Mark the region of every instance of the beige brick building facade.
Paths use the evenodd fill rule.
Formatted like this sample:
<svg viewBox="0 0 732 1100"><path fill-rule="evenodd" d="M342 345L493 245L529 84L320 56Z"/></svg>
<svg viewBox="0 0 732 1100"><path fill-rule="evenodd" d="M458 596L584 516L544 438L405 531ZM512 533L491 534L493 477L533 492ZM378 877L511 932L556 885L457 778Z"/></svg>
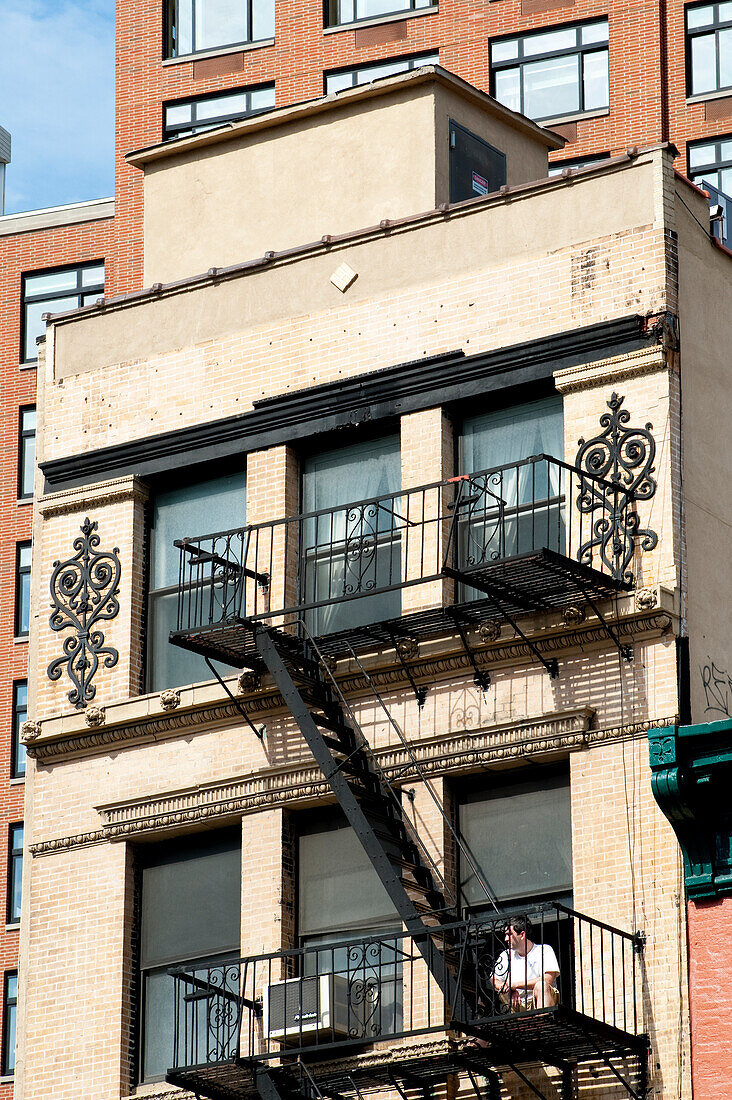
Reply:
<svg viewBox="0 0 732 1100"><path fill-rule="evenodd" d="M571 883L545 895L517 889L497 894L499 917L553 899L568 907L574 937L561 961L561 1005L627 1035L649 1037L648 1096L691 1097L684 891L679 845L650 792L646 730L690 714L702 721L706 701L695 669L708 651L729 662L728 608L715 606L730 577L721 521L699 519L713 493L728 493L708 466L707 446L724 429L727 392L710 401L710 378L724 377L731 260L703 231L707 199L672 171L673 152L662 146L613 159L563 178L521 179L497 198L475 199L421 212L405 183L400 206L379 219L379 182L345 172L335 234L312 243L291 206L283 250L222 269L212 253L207 277L183 269L186 252L205 253L208 230L192 221L165 261L176 280L54 320L39 367L39 476L35 509L27 826L30 848L24 899L21 1021L16 1088L24 1100L164 1095L170 1087L143 1067L155 1040L154 1005L145 991L162 964L145 964L153 922L147 874L168 842L202 844L231 827L241 833L240 956L285 952L305 943L304 841L334 797L296 720L268 672L150 685L156 565L150 526L177 485L246 472L247 567L270 576L266 587L244 573L237 614L292 633L307 582L287 525L267 526L307 511L307 472L322 453L387 437L398 439L401 555L394 584L405 629L390 645L351 640L356 654L340 652L327 662L364 736L446 884L456 890L466 871L450 826L463 824L464 806L525 783L538 803L547 777L566 789L571 819ZM561 452L548 459L563 526L555 576L572 577L582 556L588 600L554 600L547 572L527 580L520 614L495 614L495 577L459 629L441 609L465 604L464 581L440 570L456 533L448 498L464 468L470 419L540 401L561 405ZM419 964L404 973L403 1028L307 1063L316 1082L328 1060L345 1058L364 1091L386 1089L369 1066L462 1057L428 1087L471 1095L470 1058L478 1075L499 1069L501 1095L555 1098L641 1095L643 1042L611 1057L546 1054L548 1040L466 1055L467 1031L449 1027L439 989ZM165 176L181 202L196 201L197 163L221 162L218 238L248 240L246 225L226 223L227 195L248 155L279 157L279 142L309 155L318 114L239 125L138 165L154 177L149 224L159 234ZM482 139L496 143L512 124L511 159L557 143L443 74L424 69L328 105L330 128L381 109L398 116L437 118L437 128L482 114ZM595 511L580 505L615 418L620 473L645 470L646 484L630 502L607 489ZM195 1091L212 1097L254 1095L242 1002L237 1085L199 1083ZM89 626L74 591L86 555L107 554L88 574L106 612ZM605 959L581 957L585 918L608 925ZM221 616L209 646L250 645L252 629ZM504 558L529 506L523 497L507 527L508 488L499 507ZM73 579L55 590L63 621L49 625L49 587L57 564ZM623 534L608 545L592 522L622 510ZM78 708L68 698L91 671L95 690ZM616 568L614 594L590 588L609 572L602 546ZM533 492L531 516L553 524L546 496ZM613 930L642 934L621 958ZM270 978L295 977L292 960L278 959ZM343 291L331 279L343 264L356 276ZM99 656L98 669L78 666L74 638L87 661ZM537 584L550 596L542 608L529 602ZM365 471L357 492L338 506L369 496ZM238 969L235 1000L250 979ZM355 220L372 203L371 227ZM415 180L427 163L414 149ZM405 1025L408 1001L420 1026ZM618 1021L634 1003L639 1019Z"/></svg>

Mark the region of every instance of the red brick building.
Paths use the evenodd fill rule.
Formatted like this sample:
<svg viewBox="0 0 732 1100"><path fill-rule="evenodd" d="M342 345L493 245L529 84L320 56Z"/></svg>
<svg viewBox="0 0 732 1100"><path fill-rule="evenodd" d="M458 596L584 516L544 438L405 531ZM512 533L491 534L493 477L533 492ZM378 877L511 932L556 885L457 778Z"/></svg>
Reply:
<svg viewBox="0 0 732 1100"><path fill-rule="evenodd" d="M0 365L3 435L0 513L4 536L0 545L1 616L0 621L0 702L4 735L0 742L2 836L7 846L7 927L0 934L3 981L3 1080L0 1098L11 1091L14 976L18 953L17 900L23 813L22 750L17 733L25 717L27 548L31 536L27 489L31 466L36 386L34 340L43 328L42 313L133 290L142 286L142 173L125 161L125 153L266 107L292 104L431 60L562 134L568 144L551 160L564 164L612 155L633 146L671 140L679 149L678 170L732 193L732 4L671 0L645 4L634 0L426 0L329 0L328 4L266 0L242 0L238 18L219 0L122 0L117 5L117 64L115 197L111 200L0 218Z"/></svg>

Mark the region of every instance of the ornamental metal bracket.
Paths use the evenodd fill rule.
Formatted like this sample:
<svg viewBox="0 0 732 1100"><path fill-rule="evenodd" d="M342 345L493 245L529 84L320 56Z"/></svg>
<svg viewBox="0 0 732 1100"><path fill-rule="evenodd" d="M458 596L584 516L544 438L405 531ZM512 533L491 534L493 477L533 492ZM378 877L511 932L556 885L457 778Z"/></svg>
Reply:
<svg viewBox="0 0 732 1100"><path fill-rule="evenodd" d="M579 547L577 558L583 564L592 565L593 554L597 552L602 562L618 581L633 582L633 573L629 568L638 538L643 551L654 550L658 541L658 534L650 529L641 529L638 514L632 506L634 502L649 500L654 496L657 486L653 477L656 446L650 421L643 427L629 427L630 413L621 407L625 398L614 392L607 403L609 411L600 416L601 434L589 440L579 439L575 467L610 483L605 487L592 480L580 480L581 487L577 500L578 511L595 517L592 523L592 537Z"/></svg>
<svg viewBox="0 0 732 1100"><path fill-rule="evenodd" d="M63 642L63 655L50 663L47 669L48 678L52 681L59 680L65 668L73 687L67 697L76 708L84 708L96 696L96 687L92 682L101 662L105 668L114 668L119 658L118 650L105 644L104 632L96 628L98 623L114 619L119 612L119 586L121 571L118 548L108 551L99 551L100 537L96 532L98 524L86 517L80 529L83 534L72 542L75 554L66 561L55 561L50 583L53 610L48 623L55 632L70 628L74 631Z"/></svg>

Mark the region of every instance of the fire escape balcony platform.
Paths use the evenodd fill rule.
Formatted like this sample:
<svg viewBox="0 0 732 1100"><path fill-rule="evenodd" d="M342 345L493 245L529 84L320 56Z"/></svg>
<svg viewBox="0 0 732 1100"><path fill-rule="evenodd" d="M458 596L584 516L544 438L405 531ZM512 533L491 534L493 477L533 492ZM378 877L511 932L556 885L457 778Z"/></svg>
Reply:
<svg viewBox="0 0 732 1100"><path fill-rule="evenodd" d="M316 636L318 649L325 655L337 658L347 656L352 649L360 653L393 647L399 639L409 637L426 640L455 634L457 623L464 628L477 628L484 623L561 610L569 606L607 599L630 588L630 582L615 578L546 547L528 553L463 569L444 567L443 575L480 592L478 598L400 615ZM269 615L248 619L236 617L173 632L170 640L181 647L229 664L261 670L262 664L255 647L252 629L258 622L267 626ZM359 602L359 597L346 597L342 602Z"/></svg>

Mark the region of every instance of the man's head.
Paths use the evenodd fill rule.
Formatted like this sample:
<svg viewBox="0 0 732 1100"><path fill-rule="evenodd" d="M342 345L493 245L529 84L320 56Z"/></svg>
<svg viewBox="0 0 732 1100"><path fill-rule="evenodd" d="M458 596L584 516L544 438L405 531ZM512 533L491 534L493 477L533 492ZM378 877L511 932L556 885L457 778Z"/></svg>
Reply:
<svg viewBox="0 0 732 1100"><path fill-rule="evenodd" d="M521 917L517 917L511 919L506 928L505 935L505 942L510 949L520 954L525 954L530 947L533 941L533 927L528 919Z"/></svg>

